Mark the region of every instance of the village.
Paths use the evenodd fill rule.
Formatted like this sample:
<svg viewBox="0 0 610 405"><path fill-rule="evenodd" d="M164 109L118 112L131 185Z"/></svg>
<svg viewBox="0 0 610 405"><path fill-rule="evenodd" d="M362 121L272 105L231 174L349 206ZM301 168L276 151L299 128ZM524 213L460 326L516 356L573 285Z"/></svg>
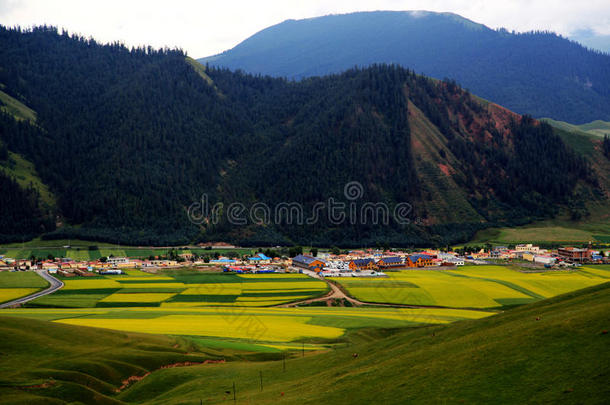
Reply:
<svg viewBox="0 0 610 405"><path fill-rule="evenodd" d="M607 252L587 248L565 247L554 249L543 249L532 244L519 244L511 248L499 246L468 253L454 251L428 250L413 252L397 249L363 249L329 252L311 248L309 254L298 253L294 257L282 256L271 257L262 252L241 256L234 254L221 255L217 254L212 258L187 252L175 254L171 257L160 255L146 259L108 256L96 260L82 261L74 260L68 257L40 259L14 259L0 254L0 271L46 270L51 274L58 274L66 277L81 276L93 276L97 274L122 274L123 268L151 269L191 267L237 273L312 272L321 277L385 277L384 271L410 268L423 269L440 269L446 267L457 267L466 265L511 263L531 268L556 269L579 266L583 264L601 264L610 262Z"/></svg>

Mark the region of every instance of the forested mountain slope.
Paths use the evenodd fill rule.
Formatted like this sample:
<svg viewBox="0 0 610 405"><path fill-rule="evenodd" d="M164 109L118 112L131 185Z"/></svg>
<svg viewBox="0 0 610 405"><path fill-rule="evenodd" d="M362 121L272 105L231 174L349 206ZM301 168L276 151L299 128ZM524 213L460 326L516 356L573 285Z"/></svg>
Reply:
<svg viewBox="0 0 610 405"><path fill-rule="evenodd" d="M46 26L28 31L0 28L0 80L4 92L36 113L36 123L0 114L0 140L7 150L29 159L58 202L53 215L64 224L52 235L139 244L176 244L199 240L226 240L244 244L300 243L358 245L383 241L399 245L442 243L470 238L474 231L490 224L514 224L554 215L560 207L573 207L583 189L593 196L599 195L599 173L561 141L549 126L473 97L451 81L435 81L396 66L381 65L295 82L216 69L205 70L177 50L128 49L118 44L100 45L93 40L69 36ZM191 221L187 213L205 195L210 204L223 203L217 219ZM365 203L385 203L391 215L403 203L400 218L374 221L373 213L362 208ZM302 206L303 220L273 215L287 202ZM329 198L343 205L346 216L340 221L328 215ZM271 219L251 214L255 203L265 203ZM242 203L245 210L231 220L230 203ZM27 232L18 229L2 232L5 238L20 238ZM356 185L356 194L346 194L345 184ZM352 220L351 210L365 215ZM37 229L49 231L42 220ZM21 220L33 214L17 214ZM317 210L322 202L327 210Z"/></svg>
<svg viewBox="0 0 610 405"><path fill-rule="evenodd" d="M505 30L494 30L451 13L438 13L419 11L379 11L326 16L301 20L288 20L263 30L248 38L233 48L215 56L200 59L201 62L250 72L297 79L340 72L355 66L368 66L374 63L395 63L419 73L440 79L451 78L474 93L522 114L526 113L538 117L548 117L574 123L583 123L598 119L610 120L610 55L587 49L579 44L549 32L511 33Z"/></svg>

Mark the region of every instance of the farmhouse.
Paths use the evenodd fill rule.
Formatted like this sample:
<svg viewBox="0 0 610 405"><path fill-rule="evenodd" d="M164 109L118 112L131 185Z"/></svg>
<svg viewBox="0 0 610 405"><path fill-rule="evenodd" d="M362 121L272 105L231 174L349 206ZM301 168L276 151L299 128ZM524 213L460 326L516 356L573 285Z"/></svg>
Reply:
<svg viewBox="0 0 610 405"><path fill-rule="evenodd" d="M259 253L253 257L248 258L248 261L253 264L268 264L271 262L271 258L267 256L262 253Z"/></svg>
<svg viewBox="0 0 610 405"><path fill-rule="evenodd" d="M311 256L303 255L298 255L292 259L292 266L298 267L319 272L326 266L326 262L320 259Z"/></svg>
<svg viewBox="0 0 610 405"><path fill-rule="evenodd" d="M415 254L413 255L407 256L405 264L409 267L423 267L430 266L433 264L432 257L425 255L419 254Z"/></svg>
<svg viewBox="0 0 610 405"><path fill-rule="evenodd" d="M378 269L374 260L370 258L365 258L367 259L358 259L352 260L349 264L349 269L352 270L371 270Z"/></svg>
<svg viewBox="0 0 610 405"><path fill-rule="evenodd" d="M404 264L401 257L393 256L391 257L383 257L379 259L376 263L376 265L380 268L402 267L404 266Z"/></svg>
<svg viewBox="0 0 610 405"><path fill-rule="evenodd" d="M108 264L113 265L128 265L129 263L129 259L126 257L108 257L107 262Z"/></svg>

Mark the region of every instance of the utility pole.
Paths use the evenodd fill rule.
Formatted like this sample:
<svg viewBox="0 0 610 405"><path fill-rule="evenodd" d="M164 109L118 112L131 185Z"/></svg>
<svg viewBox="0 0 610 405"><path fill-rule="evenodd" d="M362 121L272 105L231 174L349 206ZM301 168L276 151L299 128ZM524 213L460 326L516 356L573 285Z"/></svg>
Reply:
<svg viewBox="0 0 610 405"><path fill-rule="evenodd" d="M260 381L260 390L262 393L263 389L263 382L262 371L259 371Z"/></svg>
<svg viewBox="0 0 610 405"><path fill-rule="evenodd" d="M236 393L235 382L233 382L233 400L235 404L236 402Z"/></svg>

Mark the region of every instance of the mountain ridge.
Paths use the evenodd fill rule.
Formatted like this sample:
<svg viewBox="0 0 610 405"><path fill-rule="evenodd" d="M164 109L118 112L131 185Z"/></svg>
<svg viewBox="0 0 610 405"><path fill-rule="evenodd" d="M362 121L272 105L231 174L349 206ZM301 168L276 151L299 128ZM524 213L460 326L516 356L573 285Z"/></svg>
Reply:
<svg viewBox="0 0 610 405"><path fill-rule="evenodd" d="M517 113L581 123L598 119L610 120L610 109L606 108L610 97L610 55L588 49L577 43L550 32L513 33L503 29L495 30L451 13L383 11L333 15L300 20L289 20L262 30L221 54L199 59L200 62L253 73L297 79L340 72L355 66L365 67L375 63L396 63L422 74L440 79L451 78L478 95L504 106Z"/></svg>
<svg viewBox="0 0 610 405"><path fill-rule="evenodd" d="M0 113L0 141L10 151L31 162L57 200L55 216L66 220L55 232L46 221L42 233L55 238L97 240L130 244L181 244L194 241L225 240L244 245L310 244L354 246L384 240L395 245L443 244L471 238L475 231L490 225L521 224L555 215L561 209L587 210L578 189L595 196L599 177L585 157L575 154L548 126L475 97L450 80L432 80L396 65L378 65L295 82L194 65L182 52L147 48L129 50L118 44L101 45L90 39L69 36L48 26L30 30L0 29L0 82L7 84L3 91L37 112L36 126ZM401 203L410 204L408 221L381 223L371 219L337 224L325 214L312 224L293 223L284 218L259 224L245 213L246 224L232 223L226 210L235 202L250 208L264 202L270 211L294 202L308 215L318 203L334 199L351 208L345 186L356 182L361 189L357 210L370 201L393 209ZM194 221L188 210L205 196L209 204L224 203L221 221ZM2 237L22 240L19 233Z"/></svg>

